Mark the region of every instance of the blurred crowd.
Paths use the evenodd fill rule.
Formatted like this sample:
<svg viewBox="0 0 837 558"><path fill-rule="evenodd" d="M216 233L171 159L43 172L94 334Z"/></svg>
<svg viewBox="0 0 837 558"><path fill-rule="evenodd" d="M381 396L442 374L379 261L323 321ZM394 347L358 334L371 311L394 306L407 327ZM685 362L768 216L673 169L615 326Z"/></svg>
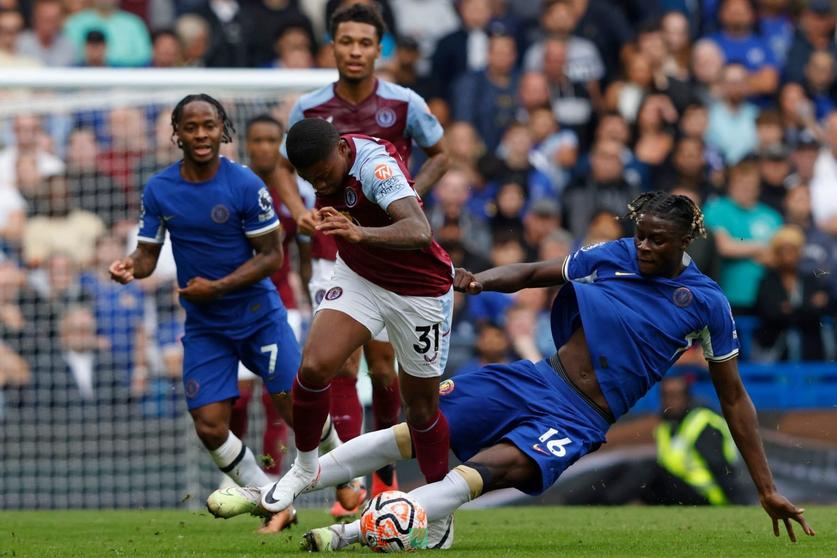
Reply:
<svg viewBox="0 0 837 558"><path fill-rule="evenodd" d="M689 251L700 269L719 282L731 302L748 361L763 362L833 360L837 248L837 110L835 92L835 5L827 0L377 0L388 26L378 67L379 77L415 89L445 126L451 168L424 201L436 237L457 264L477 271L490 266L564 256L578 248L632 234L624 216L627 202L641 192L662 189L692 197L703 208L709 235L695 240ZM60 376L81 400L95 398L97 382L110 382L152 414L171 412L179 374L181 321L170 261L149 280L122 288L108 281L105 265L132 246L140 189L149 176L180 156L171 139L170 107L142 106L57 114L17 114L0 128L0 386L48 385ZM334 66L325 22L334 9L357 0L0 0L0 68L39 66L312 68ZM553 352L549 323L550 290L531 290L512 295L487 293L467 299L457 295L448 374L518 357L537 360ZM246 119L268 110L284 122L293 97L255 103L224 100L241 130ZM229 157L244 160L240 142L225 147ZM304 313L308 305L294 277L297 304ZM411 168L421 165L421 150L415 150Z"/></svg>

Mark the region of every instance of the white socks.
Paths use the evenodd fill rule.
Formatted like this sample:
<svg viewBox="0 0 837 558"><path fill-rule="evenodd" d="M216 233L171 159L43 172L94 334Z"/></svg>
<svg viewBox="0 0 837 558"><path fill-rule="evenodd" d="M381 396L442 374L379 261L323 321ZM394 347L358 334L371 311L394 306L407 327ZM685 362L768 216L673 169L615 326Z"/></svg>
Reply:
<svg viewBox="0 0 837 558"><path fill-rule="evenodd" d="M240 486L263 486L270 483L270 479L257 463L254 455L250 449L244 445L240 439L230 431L227 440L218 448L209 452L213 460L221 471L225 473Z"/></svg>
<svg viewBox="0 0 837 558"><path fill-rule="evenodd" d="M321 469L318 487L336 486L350 481L356 477L367 474L381 467L395 462L403 458L397 443L393 428L368 433L348 441L319 459Z"/></svg>
<svg viewBox="0 0 837 558"><path fill-rule="evenodd" d="M450 515L463 504L471 500L471 488L465 478L455 470L448 473L443 480L417 488L409 493L425 510L429 522L441 519Z"/></svg>

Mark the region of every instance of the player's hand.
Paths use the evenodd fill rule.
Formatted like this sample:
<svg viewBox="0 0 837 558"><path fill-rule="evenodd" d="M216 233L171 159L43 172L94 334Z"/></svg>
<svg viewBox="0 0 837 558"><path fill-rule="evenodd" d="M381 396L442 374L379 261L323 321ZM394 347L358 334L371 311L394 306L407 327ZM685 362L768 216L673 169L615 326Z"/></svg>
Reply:
<svg viewBox="0 0 837 558"><path fill-rule="evenodd" d="M478 294L482 292L483 286L475 277L471 272L463 268L456 268L455 273L453 286L454 290L466 293L467 294Z"/></svg>
<svg viewBox="0 0 837 558"><path fill-rule="evenodd" d="M109 272L111 279L121 284L126 284L130 282L134 279L134 260L129 256L123 259L114 261L109 267Z"/></svg>
<svg viewBox="0 0 837 558"><path fill-rule="evenodd" d="M319 212L315 210L304 212L297 220L297 227L301 233L311 236L315 231L316 226L320 220Z"/></svg>
<svg viewBox="0 0 837 558"><path fill-rule="evenodd" d="M202 277L195 277L189 280L185 288L178 288L179 295L192 302L209 302L215 300L223 293L216 281L209 280Z"/></svg>
<svg viewBox="0 0 837 558"><path fill-rule="evenodd" d="M793 543L797 541L796 537L792 524L790 520L795 521L801 525L804 533L813 537L815 533L803 516L804 509L796 506L776 491L770 494L761 496L760 500L762 506L771 518L773 523L774 536L780 536L780 531L779 520L783 521L789 537Z"/></svg>
<svg viewBox="0 0 837 558"><path fill-rule="evenodd" d="M321 219L320 223L316 225L316 230L323 232L326 236L337 236L342 238L351 243L358 243L363 241L364 237L362 228L355 224L345 215L330 207L325 207L318 212Z"/></svg>

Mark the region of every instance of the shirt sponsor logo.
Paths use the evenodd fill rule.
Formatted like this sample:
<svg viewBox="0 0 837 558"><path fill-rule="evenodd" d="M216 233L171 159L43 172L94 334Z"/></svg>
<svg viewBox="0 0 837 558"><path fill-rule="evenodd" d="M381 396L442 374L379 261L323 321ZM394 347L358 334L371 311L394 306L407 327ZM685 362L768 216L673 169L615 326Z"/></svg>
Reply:
<svg viewBox="0 0 837 558"><path fill-rule="evenodd" d="M680 287L674 291L673 296L673 300L675 304L679 307L683 308L688 306L693 301L693 296L691 292L688 288L684 287Z"/></svg>
<svg viewBox="0 0 837 558"><path fill-rule="evenodd" d="M398 188L402 183L399 177L394 176L386 180L381 183L378 189L378 194L381 196L385 196L389 194Z"/></svg>
<svg viewBox="0 0 837 558"><path fill-rule="evenodd" d="M392 178L393 174L392 170L388 164L383 163L376 166L374 170L374 174L377 179L383 181L387 180Z"/></svg>
<svg viewBox="0 0 837 558"><path fill-rule="evenodd" d="M340 287L331 287L326 293L324 298L328 301L332 301L337 299L341 297L343 293L343 289Z"/></svg>
<svg viewBox="0 0 837 558"><path fill-rule="evenodd" d="M394 110L388 107L385 107L378 110L375 115L376 123L383 128L387 128L393 126L395 123L397 118L396 114Z"/></svg>
<svg viewBox="0 0 837 558"><path fill-rule="evenodd" d="M211 216L212 220L216 223L221 224L225 223L229 218L229 211L227 207L222 204L218 204L212 208L211 212Z"/></svg>
<svg viewBox="0 0 837 558"><path fill-rule="evenodd" d="M356 192L350 188L346 188L344 198L345 202L348 207L353 207L357 205L358 201L358 196Z"/></svg>

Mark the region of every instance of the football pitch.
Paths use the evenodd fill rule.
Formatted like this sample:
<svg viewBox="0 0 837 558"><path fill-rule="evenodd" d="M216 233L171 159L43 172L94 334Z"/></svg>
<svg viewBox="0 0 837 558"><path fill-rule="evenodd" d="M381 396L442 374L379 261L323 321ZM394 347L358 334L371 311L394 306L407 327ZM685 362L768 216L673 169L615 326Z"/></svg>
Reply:
<svg viewBox="0 0 837 558"><path fill-rule="evenodd" d="M792 545L783 531L782 538L774 538L769 519L760 508L659 508L637 507L594 508L574 507L519 507L457 512L454 548L443 553L444 557L543 556L589 557L646 556L675 557L837 557L837 507L809 507L806 515L817 532L817 537L806 537L797 527L798 543ZM119 511L104 510L0 512L0 556L49 558L70 557L264 557L299 554L297 543L305 529L328 524L328 516L324 511L300 509L300 524L278 535L258 535L254 531L260 523L252 516L217 521L204 512L171 510ZM344 553L371 552L356 546Z"/></svg>

